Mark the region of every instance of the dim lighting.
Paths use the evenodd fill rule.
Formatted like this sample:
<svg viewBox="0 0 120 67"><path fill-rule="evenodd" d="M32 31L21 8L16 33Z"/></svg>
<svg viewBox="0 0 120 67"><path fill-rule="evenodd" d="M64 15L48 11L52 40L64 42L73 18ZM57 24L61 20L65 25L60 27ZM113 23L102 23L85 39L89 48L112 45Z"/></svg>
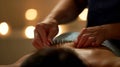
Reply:
<svg viewBox="0 0 120 67"><path fill-rule="evenodd" d="M28 9L25 14L26 19L29 20L35 20L37 16L37 10L35 9Z"/></svg>
<svg viewBox="0 0 120 67"><path fill-rule="evenodd" d="M8 33L9 29L9 27L7 23L6 22L2 22L0 25L0 34L2 35L6 35Z"/></svg>
<svg viewBox="0 0 120 67"><path fill-rule="evenodd" d="M86 21L87 20L88 8L85 8L79 16L79 17L82 21Z"/></svg>
<svg viewBox="0 0 120 67"><path fill-rule="evenodd" d="M25 34L27 38L31 39L34 38L34 31L35 27L33 26L28 26L25 30Z"/></svg>

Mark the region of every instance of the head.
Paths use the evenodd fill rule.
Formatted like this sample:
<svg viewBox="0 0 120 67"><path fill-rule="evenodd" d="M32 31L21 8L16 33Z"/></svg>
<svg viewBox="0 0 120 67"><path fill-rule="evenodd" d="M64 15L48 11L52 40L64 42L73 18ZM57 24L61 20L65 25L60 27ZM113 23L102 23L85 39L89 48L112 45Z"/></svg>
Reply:
<svg viewBox="0 0 120 67"><path fill-rule="evenodd" d="M21 67L44 67L51 66L49 67L53 66L60 67L68 66L81 67L86 67L85 63L82 61L74 51L68 48L62 48L50 47L48 48L43 48L39 50L26 59L22 64Z"/></svg>
<svg viewBox="0 0 120 67"><path fill-rule="evenodd" d="M51 42L52 47L43 48L39 50L30 56L22 63L21 67L48 67L46 66L53 67L51 66L62 67L66 66L69 67L67 66L82 67L87 67L86 63L85 63L82 61L84 60L79 57L78 56L75 51L74 51L70 48L65 48L68 47L73 47L74 45L72 41L74 40L73 36L72 35L71 37L72 33L67 33L69 34L63 34L59 36L56 37L52 43ZM77 37L75 33L74 37ZM67 37L67 41L66 39Z"/></svg>

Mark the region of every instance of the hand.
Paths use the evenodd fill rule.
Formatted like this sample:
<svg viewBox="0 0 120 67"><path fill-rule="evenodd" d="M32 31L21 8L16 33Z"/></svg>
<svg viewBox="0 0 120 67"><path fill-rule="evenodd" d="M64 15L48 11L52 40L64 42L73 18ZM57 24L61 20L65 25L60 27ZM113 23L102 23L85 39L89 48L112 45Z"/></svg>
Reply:
<svg viewBox="0 0 120 67"><path fill-rule="evenodd" d="M46 20L48 21L44 21L36 25L36 27L34 31L34 38L32 44L33 42L34 48L35 46L38 50L39 49L43 47L50 46L50 43L51 41L58 32L58 25L53 19L52 21Z"/></svg>
<svg viewBox="0 0 120 67"><path fill-rule="evenodd" d="M83 28L79 36L78 37L77 41L75 41L75 45L77 48L84 47L92 47L90 46L95 47L101 46L101 44L106 38L106 33L105 35L106 30L101 26L97 26L93 27Z"/></svg>

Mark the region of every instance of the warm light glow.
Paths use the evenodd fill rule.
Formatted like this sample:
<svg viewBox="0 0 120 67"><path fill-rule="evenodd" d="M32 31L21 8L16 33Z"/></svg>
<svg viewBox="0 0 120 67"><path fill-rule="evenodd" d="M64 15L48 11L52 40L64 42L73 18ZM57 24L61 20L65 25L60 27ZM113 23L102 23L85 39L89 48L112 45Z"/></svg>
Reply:
<svg viewBox="0 0 120 67"><path fill-rule="evenodd" d="M34 31L35 27L33 26L28 26L25 30L25 34L27 38L31 39L34 38Z"/></svg>
<svg viewBox="0 0 120 67"><path fill-rule="evenodd" d="M58 28L59 26L59 31L57 35L55 36L57 36L63 33L62 26L59 25Z"/></svg>
<svg viewBox="0 0 120 67"><path fill-rule="evenodd" d="M28 9L25 14L26 19L29 20L35 20L37 16L37 10L35 9Z"/></svg>
<svg viewBox="0 0 120 67"><path fill-rule="evenodd" d="M2 22L0 25L0 34L2 35L6 35L8 33L9 29L9 27L7 23L6 22Z"/></svg>
<svg viewBox="0 0 120 67"><path fill-rule="evenodd" d="M80 19L84 21L86 21L87 20L88 8L85 8L79 16Z"/></svg>

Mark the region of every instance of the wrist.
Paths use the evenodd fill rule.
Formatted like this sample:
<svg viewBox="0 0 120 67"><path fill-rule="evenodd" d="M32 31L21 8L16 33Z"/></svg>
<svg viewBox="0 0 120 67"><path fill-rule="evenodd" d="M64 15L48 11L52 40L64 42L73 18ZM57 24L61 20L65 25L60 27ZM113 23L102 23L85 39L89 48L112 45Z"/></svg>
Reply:
<svg viewBox="0 0 120 67"><path fill-rule="evenodd" d="M114 24L110 24L102 25L103 28L106 29L105 33L107 37L107 39L118 39L119 41L120 37L120 23L116 23Z"/></svg>
<svg viewBox="0 0 120 67"><path fill-rule="evenodd" d="M54 24L59 25L58 21L56 19L49 17L50 18L46 18L40 23L52 24Z"/></svg>
<svg viewBox="0 0 120 67"><path fill-rule="evenodd" d="M108 25L102 25L100 26L103 31L104 35L104 39L107 40L107 39L111 39L111 36L109 35L111 35Z"/></svg>

